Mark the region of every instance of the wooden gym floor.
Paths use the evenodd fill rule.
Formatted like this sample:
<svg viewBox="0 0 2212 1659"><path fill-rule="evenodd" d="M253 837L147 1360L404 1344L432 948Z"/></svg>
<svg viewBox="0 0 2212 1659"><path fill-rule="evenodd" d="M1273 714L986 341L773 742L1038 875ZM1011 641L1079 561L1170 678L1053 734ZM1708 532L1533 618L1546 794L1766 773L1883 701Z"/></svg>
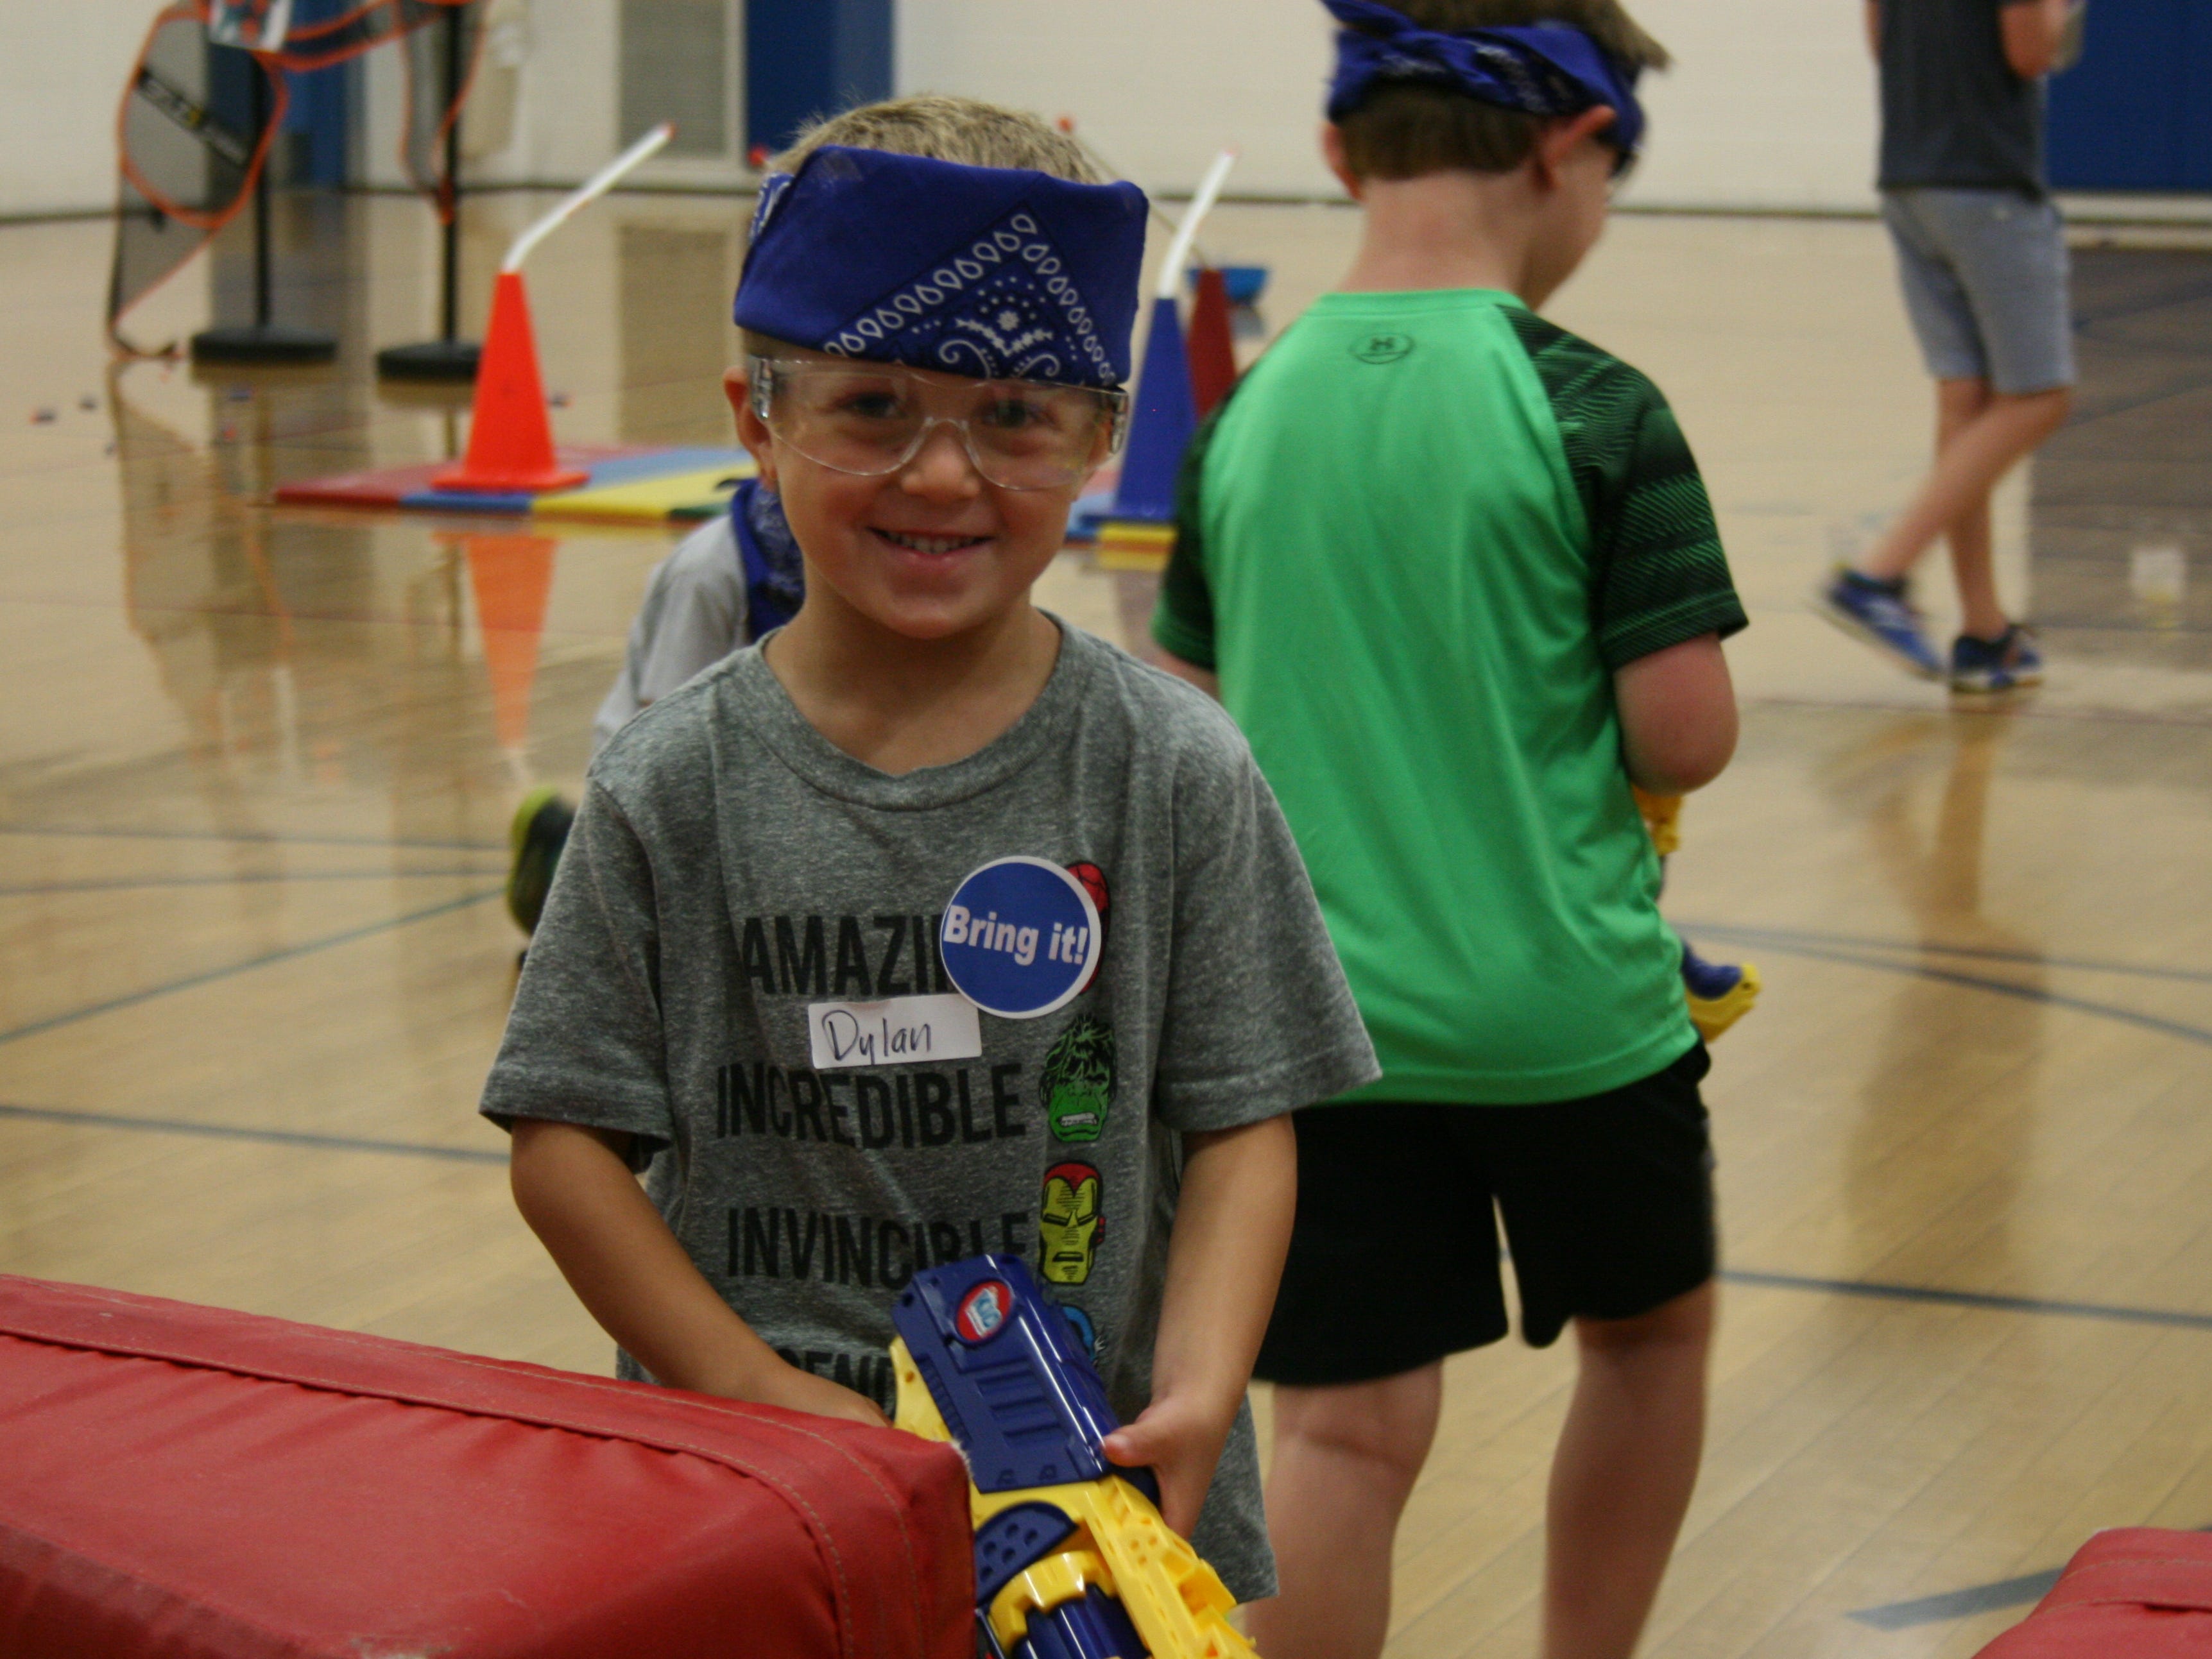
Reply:
<svg viewBox="0 0 2212 1659"><path fill-rule="evenodd" d="M1712 1081L1729 1275L1705 1472L1647 1648L1654 1656L1966 1655L2012 1620L2094 1528L2212 1523L2212 251L2112 242L2077 254L2083 386L2077 418L2000 502L2006 582L2044 626L2051 683L2032 700L1973 706L1898 675L1807 614L1811 583L1899 503L1921 469L1930 414L1878 229L1869 222L1626 217L1553 310L1665 386L1703 460L1755 627L1729 647L1746 711L1740 759L1688 811L1667 907L1708 954L1749 954L1768 980L1759 1010L1719 1045ZM498 902L507 814L529 782L574 784L643 577L667 536L266 509L258 499L280 480L448 453L465 421L448 403L380 393L368 354L428 331L434 252L428 216L411 201L357 199L286 217L281 315L343 335L336 372L209 377L152 361L111 370L98 328L109 234L99 223L0 227L0 275L15 311L0 370L0 1270L121 1287L596 1371L610 1353L509 1207L501 1137L472 1114L511 989L517 939ZM718 442L742 203L623 197L565 229L532 266L538 330L564 439ZM1572 1361L1510 1344L1455 1361L1445 1431L1403 1532L1395 1659L1530 1652L1544 1474ZM1206 234L1214 257L1273 265L1265 317L1279 327L1342 265L1356 221L1339 209L1229 207ZM1134 639L1146 587L1068 554L1048 578L1046 602L1093 629ZM243 275L231 245L146 306L141 339L188 332ZM481 318L490 261L534 204L495 197L471 209L468 316Z"/></svg>

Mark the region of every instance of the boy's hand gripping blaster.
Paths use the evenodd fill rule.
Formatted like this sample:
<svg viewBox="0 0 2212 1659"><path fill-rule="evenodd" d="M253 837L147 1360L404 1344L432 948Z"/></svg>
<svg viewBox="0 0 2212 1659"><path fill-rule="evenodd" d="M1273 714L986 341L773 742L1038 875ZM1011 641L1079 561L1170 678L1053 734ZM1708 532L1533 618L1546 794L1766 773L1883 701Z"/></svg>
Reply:
<svg viewBox="0 0 2212 1659"><path fill-rule="evenodd" d="M1234 1601L1216 1574L1158 1516L1147 1471L1117 1472L1100 1453L1101 1440L1119 1426L1100 1379L1061 1313L1018 1258L990 1254L917 1273L893 1306L897 1426L928 1438L952 1442L970 1469L977 1620L984 1650L1001 1659L1257 1659L1224 1618Z"/></svg>

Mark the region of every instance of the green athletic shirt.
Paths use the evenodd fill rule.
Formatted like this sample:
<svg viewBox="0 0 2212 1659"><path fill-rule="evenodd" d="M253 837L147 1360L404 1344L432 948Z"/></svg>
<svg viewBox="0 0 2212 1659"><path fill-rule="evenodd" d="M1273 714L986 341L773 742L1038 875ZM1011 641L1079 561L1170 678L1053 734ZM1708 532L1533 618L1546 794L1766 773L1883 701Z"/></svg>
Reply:
<svg viewBox="0 0 2212 1659"><path fill-rule="evenodd" d="M1645 377L1498 291L1326 294L1263 355L1192 445L1179 485L1176 541L1153 622L1154 638L1175 656L1212 669L1291 826L1385 1075L1346 1098L1516 1104L1568 1099L1619 1087L1668 1066L1694 1042L1679 976L1680 946L1657 913L1658 868L1621 760L1612 671L1649 652L1745 626L1702 480L1668 407Z"/></svg>

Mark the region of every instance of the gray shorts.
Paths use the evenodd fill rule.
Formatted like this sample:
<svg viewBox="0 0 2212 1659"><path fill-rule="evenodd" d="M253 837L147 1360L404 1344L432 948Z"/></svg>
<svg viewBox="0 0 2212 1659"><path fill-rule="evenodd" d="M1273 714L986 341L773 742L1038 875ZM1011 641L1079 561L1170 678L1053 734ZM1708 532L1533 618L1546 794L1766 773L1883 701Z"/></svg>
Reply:
<svg viewBox="0 0 2212 1659"><path fill-rule="evenodd" d="M2072 384L2075 372L2068 292L2069 262L2060 216L2055 204L2002 189L1911 188L1883 191L1881 213L1895 245L1906 306L1930 374L1939 379L1987 379L2000 394L2027 394Z"/></svg>

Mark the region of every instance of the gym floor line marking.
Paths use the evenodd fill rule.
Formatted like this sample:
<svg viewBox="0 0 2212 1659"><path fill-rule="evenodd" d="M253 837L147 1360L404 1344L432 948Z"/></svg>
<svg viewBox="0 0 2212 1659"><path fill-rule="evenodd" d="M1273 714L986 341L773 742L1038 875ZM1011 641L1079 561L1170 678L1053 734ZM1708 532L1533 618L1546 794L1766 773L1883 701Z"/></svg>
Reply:
<svg viewBox="0 0 2212 1659"><path fill-rule="evenodd" d="M2160 311L2190 306L2212 299L2212 282L2190 282L2167 292L2114 306L2104 310L2075 312L2071 319L2071 330L2078 335L2106 322L2130 320ZM2125 345L2125 342L2115 342L2114 345Z"/></svg>
<svg viewBox="0 0 2212 1659"><path fill-rule="evenodd" d="M1881 1630L1896 1630L1947 1621L2039 1601L2057 1583L2064 1569L2054 1568L2010 1578L1915 1599L1852 1611L1846 1615L1854 1621ZM2212 1526L2197 1529L2212 1533Z"/></svg>
<svg viewBox="0 0 2212 1659"><path fill-rule="evenodd" d="M392 869L351 871L265 872L210 875L101 879L0 886L0 897L12 897L206 886L212 887L260 883L283 883L358 880L411 880L491 877L501 872L479 868L448 869Z"/></svg>
<svg viewBox="0 0 2212 1659"><path fill-rule="evenodd" d="M1917 716L2042 721L2154 726L2182 730L2202 730L2212 723L2201 714L2093 707L2058 707L2023 704L1995 710L1875 699L1762 693L1739 694L1739 706L1891 716Z"/></svg>
<svg viewBox="0 0 2212 1659"><path fill-rule="evenodd" d="M2212 628L2191 625L2177 625L2170 627L2160 623L2120 621L2098 616L2077 617L2038 615L2033 625L2039 635L2062 629L2080 633L2103 633L2124 634L2191 636L2212 633ZM2104 565L2107 560L2084 558L2075 561L2086 565ZM2038 552L2038 564L2044 564L2046 556ZM2057 562L2056 555L2051 555L2051 562Z"/></svg>
<svg viewBox="0 0 2212 1659"><path fill-rule="evenodd" d="M2063 1569L2055 1568L2031 1574L1908 1601L1851 1611L1845 1615L1856 1623L1881 1630L1897 1630L1954 1620L1979 1614L2039 1601L2058 1582Z"/></svg>
<svg viewBox="0 0 2212 1659"><path fill-rule="evenodd" d="M506 1151L484 1148L462 1147L196 1122L0 1104L0 1118L46 1122L74 1126L126 1129L298 1147L318 1150L346 1151L431 1158L456 1161L505 1165L509 1161Z"/></svg>
<svg viewBox="0 0 2212 1659"><path fill-rule="evenodd" d="M1938 954L2051 968L2212 984L2212 972L2100 960L2051 956L2027 950L2008 950L1915 941L1714 923L1685 922L1679 925L1683 931L1729 937L1745 942L1808 943L1834 947Z"/></svg>
<svg viewBox="0 0 2212 1659"><path fill-rule="evenodd" d="M1815 1292L1829 1294L1991 1311L2159 1326L2212 1332L2212 1314L2102 1304L1738 1268L1723 1268L1718 1276L1725 1282L1754 1287Z"/></svg>
<svg viewBox="0 0 2212 1659"><path fill-rule="evenodd" d="M2114 1005L2095 1002L2008 982L1920 964L1903 963L1774 939L1765 942L1769 948L1790 954L1875 971L1899 974L2064 1008L2126 1024L2196 1044L2212 1046L2212 1031Z"/></svg>
<svg viewBox="0 0 2212 1659"><path fill-rule="evenodd" d="M372 614L291 610L279 612L267 604L216 605L196 603L159 604L142 602L131 608L132 615L230 618L252 621L281 620L289 624L401 627L441 632L450 625L442 621ZM547 627L536 632L544 640L603 641L625 638L623 632L612 630ZM36 605L112 614L119 609L112 601L39 598L19 598L12 602L19 608ZM522 633L528 630L493 628L489 632ZM258 505L272 505L266 497L258 499Z"/></svg>
<svg viewBox="0 0 2212 1659"><path fill-rule="evenodd" d="M1795 1275L1729 1268L1717 1275L1723 1281L1753 1287L1797 1291L2050 1317L2068 1317L2212 1331L2212 1315ZM477 1161L506 1161L505 1153L172 1119L0 1104L0 1117L97 1128L192 1135L336 1150L370 1151Z"/></svg>
<svg viewBox="0 0 2212 1659"><path fill-rule="evenodd" d="M62 839L88 838L308 845L331 845L480 852L505 854L508 850L504 843L419 839L302 834L272 832L173 831L68 826L0 825L0 835Z"/></svg>
<svg viewBox="0 0 2212 1659"><path fill-rule="evenodd" d="M2201 380L2191 380L2172 386L2134 396L2118 398L2109 404L2081 410L2066 423L2068 429L2081 427L2205 391L2208 383Z"/></svg>
<svg viewBox="0 0 2212 1659"><path fill-rule="evenodd" d="M495 887L239 962L183 978L0 1032L0 1046L111 1012L274 964L341 946L501 897L504 889Z"/></svg>

